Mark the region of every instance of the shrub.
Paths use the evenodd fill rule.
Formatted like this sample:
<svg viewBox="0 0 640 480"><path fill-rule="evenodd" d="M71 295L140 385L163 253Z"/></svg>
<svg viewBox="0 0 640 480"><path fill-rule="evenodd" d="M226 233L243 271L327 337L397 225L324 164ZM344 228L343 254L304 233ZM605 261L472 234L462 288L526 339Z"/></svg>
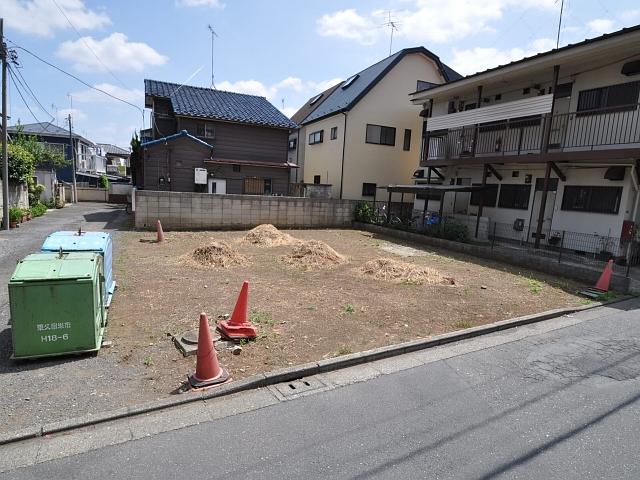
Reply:
<svg viewBox="0 0 640 480"><path fill-rule="evenodd" d="M28 181L29 201L29 205L36 205L39 201L41 195L45 189L44 185L38 184L34 184L32 180Z"/></svg>
<svg viewBox="0 0 640 480"><path fill-rule="evenodd" d="M105 189L109 187L109 182L108 178L104 175L103 175L99 177L99 187L101 188L105 188Z"/></svg>
<svg viewBox="0 0 640 480"><path fill-rule="evenodd" d="M469 236L467 226L463 224L455 222L448 222L446 223L433 225L429 225L425 231L427 235L448 240L465 243L469 241Z"/></svg>
<svg viewBox="0 0 640 480"><path fill-rule="evenodd" d="M23 214L23 210L21 208L17 207L11 207L9 210L9 216L10 222L20 222L22 218Z"/></svg>
<svg viewBox="0 0 640 480"><path fill-rule="evenodd" d="M355 217L356 221L367 223L373 223L375 215L373 207L369 203L365 201L360 201L356 204L355 211Z"/></svg>
<svg viewBox="0 0 640 480"><path fill-rule="evenodd" d="M14 144L10 144L7 146L8 152L8 161L9 179L21 183L25 183L33 176L34 168L34 157L28 150L21 146Z"/></svg>
<svg viewBox="0 0 640 480"><path fill-rule="evenodd" d="M33 217L37 217L41 216L46 212L47 208L47 207L44 203L38 202L30 208L30 211Z"/></svg>

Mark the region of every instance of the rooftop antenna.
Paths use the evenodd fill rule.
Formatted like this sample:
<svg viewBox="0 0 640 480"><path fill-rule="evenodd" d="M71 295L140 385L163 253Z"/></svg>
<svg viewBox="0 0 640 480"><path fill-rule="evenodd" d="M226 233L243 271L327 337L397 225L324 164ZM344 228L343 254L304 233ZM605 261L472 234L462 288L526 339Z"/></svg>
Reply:
<svg viewBox="0 0 640 480"><path fill-rule="evenodd" d="M559 48L559 42L561 30L562 19L564 3L564 0L561 0L561 5L559 19L557 34L556 49ZM559 0L556 0L556 4L557 2Z"/></svg>
<svg viewBox="0 0 640 480"><path fill-rule="evenodd" d="M284 110L285 106L285 98L283 98L281 99L282 103L282 110Z"/></svg>
<svg viewBox="0 0 640 480"><path fill-rule="evenodd" d="M399 22L396 22L392 20L391 15L391 11L387 11L388 15L388 22L382 25L390 28L390 39L389 52L389 56L391 56L394 31L397 31L400 24Z"/></svg>
<svg viewBox="0 0 640 480"><path fill-rule="evenodd" d="M56 126L59 126L58 115L58 107L54 104L52 103L51 107L55 112L55 122Z"/></svg>
<svg viewBox="0 0 640 480"><path fill-rule="evenodd" d="M216 89L214 79L214 38L219 36L217 34L211 25L209 23L208 28L211 33L211 88Z"/></svg>

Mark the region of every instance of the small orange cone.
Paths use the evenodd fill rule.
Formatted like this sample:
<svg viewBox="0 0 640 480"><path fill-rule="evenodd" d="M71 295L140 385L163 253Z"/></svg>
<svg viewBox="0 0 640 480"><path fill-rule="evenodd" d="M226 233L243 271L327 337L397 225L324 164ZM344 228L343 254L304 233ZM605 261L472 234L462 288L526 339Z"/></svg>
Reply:
<svg viewBox="0 0 640 480"><path fill-rule="evenodd" d="M161 223L159 219L158 219L156 223L157 235L157 243L164 241L164 235Z"/></svg>
<svg viewBox="0 0 640 480"><path fill-rule="evenodd" d="M200 314L198 340L196 368L196 372L188 377L189 383L192 388L202 388L223 383L229 379L229 374L219 364L215 348L211 334L207 316L204 312Z"/></svg>
<svg viewBox="0 0 640 480"><path fill-rule="evenodd" d="M254 339L257 335L256 327L248 320L248 292L249 284L246 280L242 286L241 291L230 319L218 322L217 328L223 336L229 339Z"/></svg>
<svg viewBox="0 0 640 480"><path fill-rule="evenodd" d="M607 262L604 268L603 272L596 283L594 288L601 291L606 292L609 290L610 283L613 272L613 265L614 261L612 259Z"/></svg>

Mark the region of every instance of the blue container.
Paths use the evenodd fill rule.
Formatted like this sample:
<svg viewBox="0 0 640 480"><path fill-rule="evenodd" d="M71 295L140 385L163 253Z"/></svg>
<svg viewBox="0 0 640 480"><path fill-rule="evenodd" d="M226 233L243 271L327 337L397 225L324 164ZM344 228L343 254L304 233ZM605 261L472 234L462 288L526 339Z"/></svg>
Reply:
<svg viewBox="0 0 640 480"><path fill-rule="evenodd" d="M113 276L112 268L113 252L113 242L110 234L103 232L71 231L58 231L49 235L45 240L41 248L41 252L59 252L61 248L63 252L95 252L99 253L103 256L104 274L105 279L104 284L104 297L106 300L105 305L108 307L111 301L116 285Z"/></svg>

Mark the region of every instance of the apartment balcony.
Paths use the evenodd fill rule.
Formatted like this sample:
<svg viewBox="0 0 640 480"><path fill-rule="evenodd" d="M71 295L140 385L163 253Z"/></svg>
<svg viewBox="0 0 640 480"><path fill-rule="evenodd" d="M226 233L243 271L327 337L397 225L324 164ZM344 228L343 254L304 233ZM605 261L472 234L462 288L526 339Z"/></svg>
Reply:
<svg viewBox="0 0 640 480"><path fill-rule="evenodd" d="M473 124L459 125L450 125L456 122L456 118L446 119L458 115L463 121L472 111L437 117L428 120L422 159L419 165L426 167L442 161L452 161L473 158L519 156L537 154L621 149L626 148L640 148L640 104L634 104L607 108L557 114L545 113L533 113L533 109L511 109L507 118L497 120L493 118L500 111L486 112L480 117L481 110L488 110L499 106L478 109L475 114L479 121ZM538 104L538 108L543 108L543 102L550 102L550 96L542 96ZM431 128L448 124L449 128ZM523 101L509 103L522 105Z"/></svg>

